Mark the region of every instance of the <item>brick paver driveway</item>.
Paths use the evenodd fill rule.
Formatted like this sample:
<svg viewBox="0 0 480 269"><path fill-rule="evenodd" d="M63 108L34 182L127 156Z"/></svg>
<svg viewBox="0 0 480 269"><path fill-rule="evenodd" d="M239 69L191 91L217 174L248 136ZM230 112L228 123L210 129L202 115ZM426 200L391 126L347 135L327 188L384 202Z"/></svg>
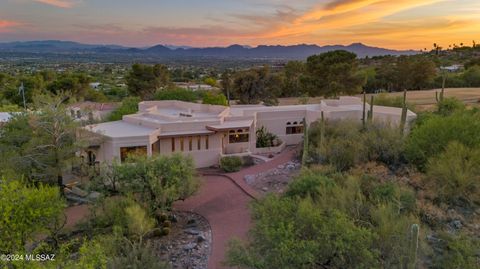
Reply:
<svg viewBox="0 0 480 269"><path fill-rule="evenodd" d="M229 179L224 176L203 176L201 189L195 196L191 197L184 201L175 203L174 207L176 210L191 211L195 212L207 218L212 228L212 253L209 259L209 269L227 268L222 265L228 241L234 236L245 239L251 224L250 214L248 204L253 199Z"/></svg>
<svg viewBox="0 0 480 269"><path fill-rule="evenodd" d="M289 148L269 162L247 168L235 173L229 174L225 176L219 175L207 175L202 177L202 185L198 193L182 202L178 202L173 205L176 210L189 211L195 212L205 217L210 223L212 230L212 253L209 259L209 269L227 268L222 263L225 259L225 254L228 241L233 237L237 237L241 239L246 239L248 231L251 226L251 222L250 211L248 205L254 199L262 196L244 182L243 177L248 174L254 174L272 169L278 165L283 164L293 159L296 153L294 148Z"/></svg>

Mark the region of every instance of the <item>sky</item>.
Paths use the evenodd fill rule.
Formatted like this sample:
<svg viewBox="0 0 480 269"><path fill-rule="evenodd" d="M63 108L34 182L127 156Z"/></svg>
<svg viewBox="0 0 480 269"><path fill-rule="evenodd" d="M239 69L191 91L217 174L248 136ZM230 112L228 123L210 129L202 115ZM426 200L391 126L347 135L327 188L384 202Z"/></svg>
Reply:
<svg viewBox="0 0 480 269"><path fill-rule="evenodd" d="M347 44L360 42L368 45L396 49L431 49L434 42L444 47L454 44L471 45L474 39L480 44L480 0L276 0L74 0L0 0L0 42L38 40L68 40L93 44L116 44L135 47L144 47L159 44L194 46L194 47L225 46L236 44L255 46L264 44L271 45L314 44L320 45Z"/></svg>

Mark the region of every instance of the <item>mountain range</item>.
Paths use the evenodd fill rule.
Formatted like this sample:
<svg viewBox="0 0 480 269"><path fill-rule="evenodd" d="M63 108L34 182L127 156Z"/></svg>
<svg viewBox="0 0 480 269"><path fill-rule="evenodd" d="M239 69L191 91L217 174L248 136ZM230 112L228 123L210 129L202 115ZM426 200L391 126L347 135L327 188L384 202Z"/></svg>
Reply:
<svg viewBox="0 0 480 269"><path fill-rule="evenodd" d="M228 58L267 59L304 59L311 55L322 53L335 50L344 50L356 53L358 57L389 55L410 55L418 53L418 51L410 50L395 50L369 46L359 43L355 43L346 46L342 45L333 45L323 46L302 44L287 46L276 45L272 46L268 45L261 45L256 47L252 47L239 45L233 45L226 47L214 47L198 48L185 46L157 45L151 47L141 48L126 47L118 45L103 45L85 44L69 41L48 40L44 41L32 41L0 43L0 52L7 53L27 53L70 54L119 55L117 54L135 56L175 58L180 57Z"/></svg>

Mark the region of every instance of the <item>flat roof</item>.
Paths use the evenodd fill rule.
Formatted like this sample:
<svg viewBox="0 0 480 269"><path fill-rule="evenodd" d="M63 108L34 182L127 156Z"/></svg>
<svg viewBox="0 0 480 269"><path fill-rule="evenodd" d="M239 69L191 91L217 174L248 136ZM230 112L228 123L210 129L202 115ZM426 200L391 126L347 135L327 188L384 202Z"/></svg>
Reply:
<svg viewBox="0 0 480 269"><path fill-rule="evenodd" d="M234 129L243 128L250 128L253 122L253 120L239 120L237 121L225 121L224 123L217 125L211 125L207 126L207 129L217 131Z"/></svg>
<svg viewBox="0 0 480 269"><path fill-rule="evenodd" d="M115 121L113 122L109 122L91 125L84 127L88 130L94 132L99 133L108 137L117 138L143 136L148 136L153 133L156 129L146 127L129 123L122 121Z"/></svg>
<svg viewBox="0 0 480 269"><path fill-rule="evenodd" d="M191 131L181 131L165 132L161 132L159 136L160 138L164 138L180 136L192 136L201 135L212 134L215 132L206 129L205 130Z"/></svg>

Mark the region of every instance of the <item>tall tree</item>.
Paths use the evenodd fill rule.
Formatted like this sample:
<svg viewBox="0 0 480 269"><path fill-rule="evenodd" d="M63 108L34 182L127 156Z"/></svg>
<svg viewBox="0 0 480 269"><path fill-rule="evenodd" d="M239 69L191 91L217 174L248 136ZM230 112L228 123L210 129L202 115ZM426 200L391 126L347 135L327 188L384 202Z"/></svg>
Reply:
<svg viewBox="0 0 480 269"><path fill-rule="evenodd" d="M304 81L305 85L312 96L336 97L342 94L353 94L361 92L362 83L365 81L357 72L358 62L354 53L341 50L324 53L319 55L314 55L307 58L306 69L306 77Z"/></svg>
<svg viewBox="0 0 480 269"><path fill-rule="evenodd" d="M158 64L153 66L149 65L138 64L134 64L129 72L126 77L129 92L134 95L140 96L144 100L150 99L154 96L155 92L163 87L167 86L170 80L170 73L167 67L163 65Z"/></svg>
<svg viewBox="0 0 480 269"><path fill-rule="evenodd" d="M14 118L14 120L6 124L5 129L0 137L0 150L12 156L5 162L10 163L9 168L22 167L22 171L26 177L32 180L38 180L49 183L56 183L60 186L63 186L63 173L73 164L78 160L75 153L81 150L82 140L77 137L77 130L78 124L71 118L67 112L65 102L68 97L64 96L45 96L37 96L35 104L37 112L22 114Z"/></svg>
<svg viewBox="0 0 480 269"><path fill-rule="evenodd" d="M273 105L277 103L277 98L282 90L283 80L278 74L272 74L267 66L260 68L256 68L244 71L237 72L234 77L233 84L233 90L240 103L245 104L256 104L262 101L266 103Z"/></svg>
<svg viewBox="0 0 480 269"><path fill-rule="evenodd" d="M34 176L47 182L52 182L55 178L58 186L63 186L63 174L77 159L75 153L81 149L81 142L77 137L77 132L78 124L68 115L65 102L69 98L65 96L43 96L38 98L37 105L39 113L32 114L30 120L30 125L34 134L28 146L28 152L25 158L31 161L34 169L33 177Z"/></svg>
<svg viewBox="0 0 480 269"><path fill-rule="evenodd" d="M305 63L298 61L289 61L285 66L284 71L285 81L284 85L282 92L282 96L287 97L298 97L302 95L305 91L305 87L301 82L304 75L305 69Z"/></svg>

